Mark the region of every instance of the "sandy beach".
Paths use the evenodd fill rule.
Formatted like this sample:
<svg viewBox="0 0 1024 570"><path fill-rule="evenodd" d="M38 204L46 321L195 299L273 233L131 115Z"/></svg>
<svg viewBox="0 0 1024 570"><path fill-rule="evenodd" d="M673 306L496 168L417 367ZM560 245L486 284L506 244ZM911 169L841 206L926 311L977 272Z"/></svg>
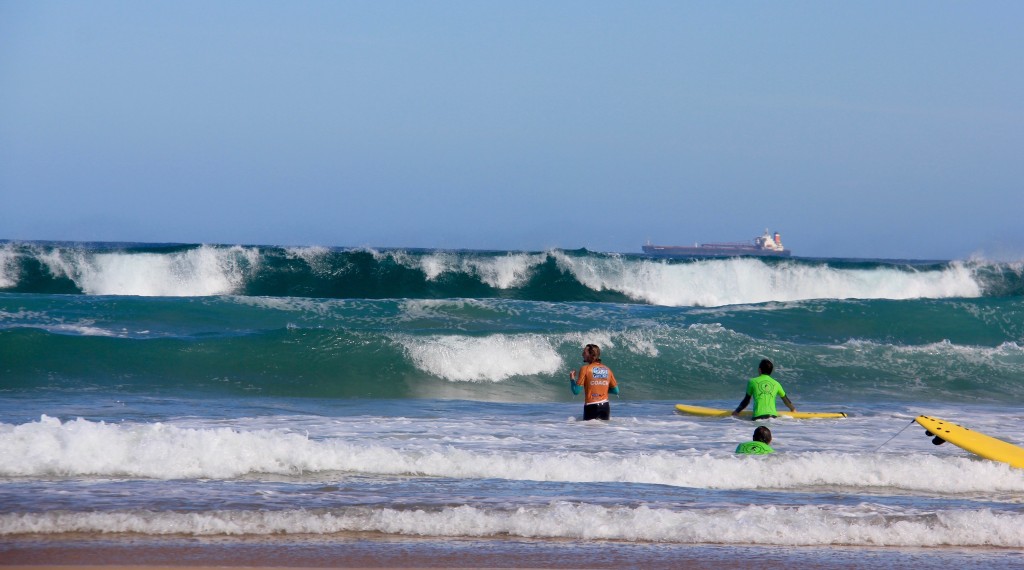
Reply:
<svg viewBox="0 0 1024 570"><path fill-rule="evenodd" d="M1022 552L1010 549L883 548L800 548L749 546L701 545L687 546L609 541L588 542L510 539L471 539L401 538L347 535L334 537L208 538L176 537L155 538L83 536L70 538L28 537L0 542L0 565L11 570L74 567L79 570L134 568L150 570L228 568L562 568L748 568L752 559L763 565L781 565L815 569L840 566L851 568L939 568L982 565L991 568L1012 568L1024 559Z"/></svg>

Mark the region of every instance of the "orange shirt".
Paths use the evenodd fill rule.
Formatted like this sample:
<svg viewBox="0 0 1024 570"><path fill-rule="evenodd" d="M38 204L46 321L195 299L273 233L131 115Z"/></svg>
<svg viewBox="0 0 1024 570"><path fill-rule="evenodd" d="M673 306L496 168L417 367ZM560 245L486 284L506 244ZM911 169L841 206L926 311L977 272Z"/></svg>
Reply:
<svg viewBox="0 0 1024 570"><path fill-rule="evenodd" d="M599 362L586 364L580 369L576 384L584 387L585 397L585 404L596 404L603 403L608 401L608 392L611 387L616 387L617 385L614 375L609 368Z"/></svg>

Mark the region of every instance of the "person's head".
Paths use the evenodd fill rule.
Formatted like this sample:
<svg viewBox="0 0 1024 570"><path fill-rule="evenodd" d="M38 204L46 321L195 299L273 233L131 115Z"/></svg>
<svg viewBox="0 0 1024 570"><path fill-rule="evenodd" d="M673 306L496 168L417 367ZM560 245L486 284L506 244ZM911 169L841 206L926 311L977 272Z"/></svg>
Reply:
<svg viewBox="0 0 1024 570"><path fill-rule="evenodd" d="M755 429L753 436L753 440L761 442L766 444L770 444L772 439L772 435L769 429L765 426L760 426Z"/></svg>
<svg viewBox="0 0 1024 570"><path fill-rule="evenodd" d="M599 347L594 344L587 344L583 350L583 360L588 363L593 362L600 362L600 356L601 352Z"/></svg>
<svg viewBox="0 0 1024 570"><path fill-rule="evenodd" d="M772 362L767 359L763 359L759 364L759 373L766 375L771 375L773 371L774 367Z"/></svg>

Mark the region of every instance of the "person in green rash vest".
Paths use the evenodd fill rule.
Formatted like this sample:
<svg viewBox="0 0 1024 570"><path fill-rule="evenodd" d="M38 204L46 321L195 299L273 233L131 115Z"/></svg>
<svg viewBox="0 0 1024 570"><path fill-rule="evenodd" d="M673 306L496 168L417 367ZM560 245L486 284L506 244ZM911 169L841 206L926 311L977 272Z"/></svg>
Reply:
<svg viewBox="0 0 1024 570"><path fill-rule="evenodd" d="M760 426L753 432L753 441L743 443L737 446L735 453L740 454L769 454L774 452L774 449L769 445L772 439L772 435L769 429L764 426Z"/></svg>
<svg viewBox="0 0 1024 570"><path fill-rule="evenodd" d="M738 417L739 413L753 400L753 419L758 420L777 416L776 403L776 396L781 397L783 401L791 411L795 412L796 408L789 399L781 385L770 376L773 371L773 363L767 359L762 359L758 368L760 375L749 380L744 398L732 414L733 417Z"/></svg>

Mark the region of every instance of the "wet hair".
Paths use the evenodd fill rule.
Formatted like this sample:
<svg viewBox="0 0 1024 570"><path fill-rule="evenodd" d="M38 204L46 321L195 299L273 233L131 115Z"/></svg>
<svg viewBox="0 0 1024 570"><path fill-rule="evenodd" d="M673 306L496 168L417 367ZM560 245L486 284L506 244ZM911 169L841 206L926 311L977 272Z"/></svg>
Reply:
<svg viewBox="0 0 1024 570"><path fill-rule="evenodd" d="M753 437L753 441L758 441L769 445L772 439L772 435L770 431L767 427L763 426L759 426L754 430Z"/></svg>
<svg viewBox="0 0 1024 570"><path fill-rule="evenodd" d="M774 367L772 362L767 359L762 359L759 364L759 371L763 374L767 375L771 375L773 371Z"/></svg>
<svg viewBox="0 0 1024 570"><path fill-rule="evenodd" d="M594 362L600 362L600 357L601 351L599 347L595 344L587 344L584 349L584 351L591 355Z"/></svg>

